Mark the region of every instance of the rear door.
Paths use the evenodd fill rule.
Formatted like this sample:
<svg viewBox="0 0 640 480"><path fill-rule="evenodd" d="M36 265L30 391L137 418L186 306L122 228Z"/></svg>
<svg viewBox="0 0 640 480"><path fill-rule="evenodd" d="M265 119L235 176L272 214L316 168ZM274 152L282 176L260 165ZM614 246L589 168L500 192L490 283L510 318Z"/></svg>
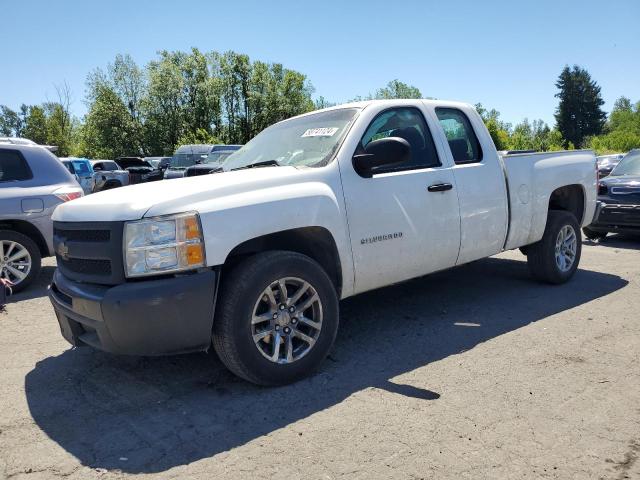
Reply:
<svg viewBox="0 0 640 480"><path fill-rule="evenodd" d="M411 158L409 162L374 174L372 178L363 178L356 173L349 159L341 164L341 170L355 271L355 289L357 293L422 275L454 265L458 254L460 231L457 195L451 166L434 143L432 135L422 110L412 105L382 110L364 111L363 118L368 112L370 120L362 119L366 126L354 153L359 152L371 141L390 136L405 138L411 146Z"/></svg>
<svg viewBox="0 0 640 480"><path fill-rule="evenodd" d="M460 224L461 232L460 249L457 264L462 264L499 253L503 248L507 232L508 222L508 209L505 177L500 160L490 137L478 115L469 109L466 113L463 108L445 107L435 107L435 114L439 124L440 138L449 146L447 154L455 165L452 170L455 180L460 207Z"/></svg>

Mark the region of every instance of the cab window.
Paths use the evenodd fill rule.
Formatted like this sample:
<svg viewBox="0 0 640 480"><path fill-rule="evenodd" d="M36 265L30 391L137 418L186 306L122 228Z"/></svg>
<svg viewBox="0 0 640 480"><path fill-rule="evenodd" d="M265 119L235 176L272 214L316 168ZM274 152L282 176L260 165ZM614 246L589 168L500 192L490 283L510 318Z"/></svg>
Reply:
<svg viewBox="0 0 640 480"><path fill-rule="evenodd" d="M436 114L447 138L453 157L455 164L462 164L478 162L482 161L482 149L473 129L466 115L460 110L453 108L436 108Z"/></svg>
<svg viewBox="0 0 640 480"><path fill-rule="evenodd" d="M433 139L422 114L418 109L411 107L404 107L390 109L382 112L372 121L362 138L357 153L361 152L370 142L387 137L400 137L407 141L411 148L411 155L408 163L403 164L378 170L374 173L379 173L436 167L441 165L435 147Z"/></svg>

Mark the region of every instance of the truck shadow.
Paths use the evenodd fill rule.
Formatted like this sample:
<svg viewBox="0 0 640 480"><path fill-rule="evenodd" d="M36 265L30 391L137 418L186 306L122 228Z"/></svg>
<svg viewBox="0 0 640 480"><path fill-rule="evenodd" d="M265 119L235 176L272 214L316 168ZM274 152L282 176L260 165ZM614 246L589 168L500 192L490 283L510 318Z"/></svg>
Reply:
<svg viewBox="0 0 640 480"><path fill-rule="evenodd" d="M351 395L373 388L386 390L389 395L403 395L430 402L447 393L432 391L429 384L403 384L393 378L454 354L459 354L495 337L609 294L624 287L629 282L614 275L580 270L570 284L555 287L537 284L530 280L525 262L492 258L349 299L341 303L343 323L332 354L315 375L294 385L278 388L260 388L239 380L228 373L214 355L200 354L160 358L115 357L87 349L74 349L39 362L26 377L26 394L31 414L37 425L52 439L86 466L133 473L155 473L225 452L338 404Z"/></svg>
<svg viewBox="0 0 640 480"><path fill-rule="evenodd" d="M46 296L48 293L48 285L51 283L56 266L43 265L40 274L33 284L28 287L23 291L15 294L8 297L8 303L15 303L20 301L29 300Z"/></svg>
<svg viewBox="0 0 640 480"><path fill-rule="evenodd" d="M589 240L587 239L584 243L587 245L594 245L602 247L606 247L619 249L640 250L640 235L622 234L617 234L610 234L604 239L596 241Z"/></svg>

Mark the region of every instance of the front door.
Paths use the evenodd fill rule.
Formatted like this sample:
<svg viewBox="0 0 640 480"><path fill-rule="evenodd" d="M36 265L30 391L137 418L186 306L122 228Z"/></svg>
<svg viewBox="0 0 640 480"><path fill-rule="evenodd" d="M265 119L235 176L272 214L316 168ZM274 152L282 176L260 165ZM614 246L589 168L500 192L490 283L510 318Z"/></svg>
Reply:
<svg viewBox="0 0 640 480"><path fill-rule="evenodd" d="M422 111L414 107L401 107L383 110L374 117L361 139L358 149L362 149L371 141L386 137L402 137L411 145L411 157L408 162L376 173L372 178L360 177L346 161L341 165L342 177L355 270L355 289L357 293L429 273L455 265L460 243L460 223L455 180L450 166L441 160Z"/></svg>

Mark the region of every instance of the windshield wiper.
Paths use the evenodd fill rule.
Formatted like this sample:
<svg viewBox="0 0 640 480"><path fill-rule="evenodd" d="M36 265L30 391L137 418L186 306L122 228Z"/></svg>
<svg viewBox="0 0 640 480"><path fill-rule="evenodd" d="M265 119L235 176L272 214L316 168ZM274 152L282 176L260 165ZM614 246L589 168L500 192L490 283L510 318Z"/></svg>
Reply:
<svg viewBox="0 0 640 480"><path fill-rule="evenodd" d="M275 166L280 166L280 164L275 160L266 160L268 161L263 161L254 163L241 167L234 168L229 171L232 171L254 168L258 167Z"/></svg>

